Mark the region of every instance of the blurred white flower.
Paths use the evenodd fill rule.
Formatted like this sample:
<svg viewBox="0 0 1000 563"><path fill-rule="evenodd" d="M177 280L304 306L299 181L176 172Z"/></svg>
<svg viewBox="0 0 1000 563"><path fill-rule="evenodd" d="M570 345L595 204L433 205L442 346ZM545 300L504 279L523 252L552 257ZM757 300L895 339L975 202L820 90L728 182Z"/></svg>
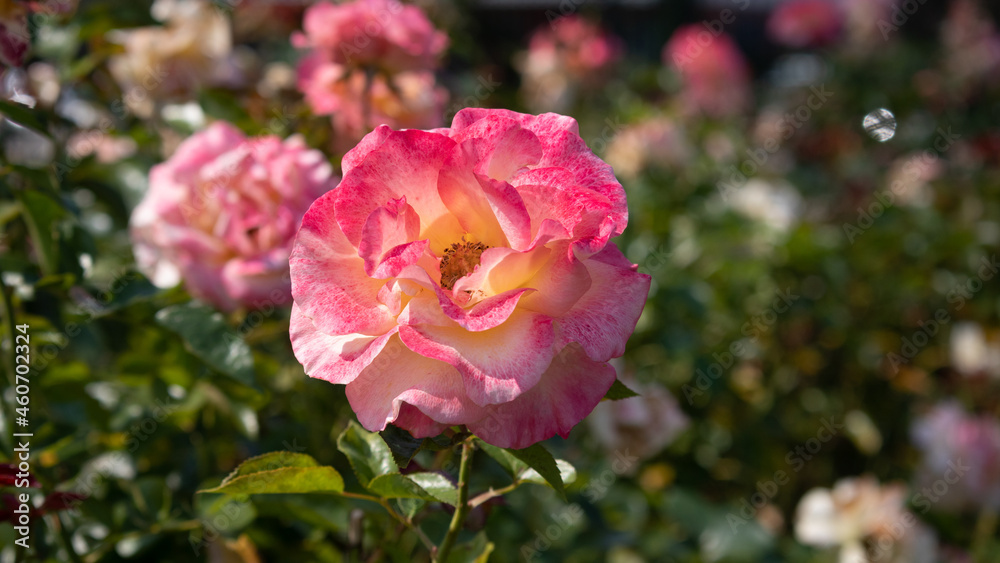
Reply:
<svg viewBox="0 0 1000 563"><path fill-rule="evenodd" d="M114 136L97 129L74 132L67 140L66 145L67 153L74 159L81 159L93 154L99 163L113 163L132 156L137 151L137 144L132 138L121 136Z"/></svg>
<svg viewBox="0 0 1000 563"><path fill-rule="evenodd" d="M864 563L878 561L909 563L932 561L936 550L936 539L912 514L904 509L906 490L902 485L881 485L871 475L839 480L832 489L818 488L809 491L800 501L795 514L795 535L801 543L821 547L839 547L839 563ZM925 546L929 544L933 547L923 549L918 558L915 546ZM872 548L866 549L866 542Z"/></svg>
<svg viewBox="0 0 1000 563"><path fill-rule="evenodd" d="M186 100L204 85L230 81L233 77L232 43L230 25L226 17L210 3L198 0L156 0L151 10L154 17L165 24L128 30L115 30L109 33L109 39L124 46L125 52L109 60L109 69L124 91L123 100L127 107L141 116L149 117L156 101Z"/></svg>
<svg viewBox="0 0 1000 563"><path fill-rule="evenodd" d="M943 168L939 158L934 158L921 152L899 158L892 163L886 177L886 188L890 190L894 196L893 203L904 205L927 206L932 203L933 194L929 183L939 177Z"/></svg>
<svg viewBox="0 0 1000 563"><path fill-rule="evenodd" d="M747 181L745 185L730 192L724 200L731 208L749 218L760 222L781 232L785 232L795 225L800 215L803 204L802 197L795 188L785 182L770 182L755 178Z"/></svg>
<svg viewBox="0 0 1000 563"><path fill-rule="evenodd" d="M626 127L611 140L606 151L605 158L619 177L634 178L649 166L670 167L680 166L689 161L691 153L684 128L674 120L665 116L655 116Z"/></svg>
<svg viewBox="0 0 1000 563"><path fill-rule="evenodd" d="M950 353L952 366L961 374L967 376L987 375L993 378L1000 378L1000 343L988 341L982 327L978 323L964 321L956 323L952 329L950 337Z"/></svg>
<svg viewBox="0 0 1000 563"><path fill-rule="evenodd" d="M626 451L631 455L644 459L654 456L671 443L689 426L690 422L675 399L665 387L655 383L641 385L627 377L622 381L641 396L615 401L606 400L599 403L587 420L594 435L607 451Z"/></svg>

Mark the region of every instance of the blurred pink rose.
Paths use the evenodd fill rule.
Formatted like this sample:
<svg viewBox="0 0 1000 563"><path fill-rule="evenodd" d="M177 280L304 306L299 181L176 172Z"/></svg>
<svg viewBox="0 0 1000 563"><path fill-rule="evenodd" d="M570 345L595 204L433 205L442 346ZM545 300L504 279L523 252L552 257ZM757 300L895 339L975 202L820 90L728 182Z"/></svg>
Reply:
<svg viewBox="0 0 1000 563"><path fill-rule="evenodd" d="M580 137L575 119L554 114L528 115L502 110L464 109L457 114L450 129L394 131L381 125L343 158L344 178L338 189L318 199L305 215L291 258L293 305L290 330L293 349L308 375L346 386L346 394L360 421L369 430L381 430L390 421L418 436L434 435L451 425L464 425L487 442L503 447L522 448L557 434L564 436L595 407L615 380L615 370L606 362L622 354L644 305L650 282L608 239L621 234L627 223L626 195L608 165L592 154Z"/></svg>
<svg viewBox="0 0 1000 563"><path fill-rule="evenodd" d="M520 55L517 65L522 74L524 95L529 106L536 110L566 111L571 105L580 86L598 86L604 81L616 62L621 58L623 51L621 40L606 32L598 25L576 15L571 15L559 18L535 31L531 38L528 50Z"/></svg>
<svg viewBox="0 0 1000 563"><path fill-rule="evenodd" d="M535 32L530 41L529 52L556 51L566 69L581 79L587 79L592 73L606 70L622 57L623 47L619 39L603 30L600 26L579 16L571 15L556 19L549 25L545 25Z"/></svg>
<svg viewBox="0 0 1000 563"><path fill-rule="evenodd" d="M683 82L682 101L687 110L693 112L699 111L715 117L723 117L741 113L750 105L751 97L749 69L743 56L734 42L723 31L715 35L702 25L694 24L678 28L665 46L661 55L665 64L673 66L679 73Z"/></svg>
<svg viewBox="0 0 1000 563"><path fill-rule="evenodd" d="M183 280L191 294L227 311L268 301L273 305L285 303L290 295L288 263L292 242L304 212L315 199L335 186L332 168L320 152L309 149L297 135L284 141L272 136L249 139L231 125L219 122L185 140L169 160L152 168L148 192L132 214L131 231L137 263L157 286L170 287Z"/></svg>
<svg viewBox="0 0 1000 563"><path fill-rule="evenodd" d="M315 114L331 114L336 136L336 151L342 153L350 149L375 126L385 124L395 129L412 128L429 129L443 125L443 108L448 98L447 90L436 85L434 75L429 72L403 72L388 77L382 74L373 74L366 107L364 100L366 75L361 72L352 72L343 65L322 62L319 57L311 55L303 59L299 68L298 85Z"/></svg>
<svg viewBox="0 0 1000 563"><path fill-rule="evenodd" d="M819 47L832 43L838 39L844 26L844 16L841 10L833 0L790 0L779 5L770 15L767 22L767 31L771 39L775 42L792 48Z"/></svg>
<svg viewBox="0 0 1000 563"><path fill-rule="evenodd" d="M939 480L947 479L947 491L943 494L939 491L924 495L929 498L940 498L933 506L948 510L959 510L970 508L988 507L994 510L1000 509L1000 422L995 417L971 415L956 401L946 401L936 405L928 412L916 419L911 429L913 442L924 454L918 478L918 487L932 486Z"/></svg>
<svg viewBox="0 0 1000 563"><path fill-rule="evenodd" d="M972 0L956 0L949 4L948 15L942 25L942 42L946 51L945 71L950 79L959 85L963 95L970 96L981 83L997 84L1000 67L1000 35L997 31L992 19L979 2Z"/></svg>
<svg viewBox="0 0 1000 563"><path fill-rule="evenodd" d="M312 48L324 61L354 67L365 67L389 73L411 70L433 69L448 43L447 36L436 29L419 7L402 4L396 0L355 0L339 4L324 1L313 5L305 12L303 24L304 32L293 35L292 42L297 48Z"/></svg>

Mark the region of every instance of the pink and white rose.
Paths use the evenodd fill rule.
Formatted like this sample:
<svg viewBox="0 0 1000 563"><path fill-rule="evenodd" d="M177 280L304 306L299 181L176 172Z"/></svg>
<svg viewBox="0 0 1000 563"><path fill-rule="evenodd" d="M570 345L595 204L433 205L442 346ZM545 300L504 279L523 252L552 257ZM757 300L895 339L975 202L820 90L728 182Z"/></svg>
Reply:
<svg viewBox="0 0 1000 563"><path fill-rule="evenodd" d="M318 199L306 213L291 258L293 304L290 331L293 351L310 376L346 386L347 398L363 426L378 431L391 422L418 436L435 435L450 425L465 425L481 439L501 447L522 448L557 434L564 436L594 408L617 378L608 360L622 355L644 305L650 282L609 240L623 232L627 222L625 192L608 165L592 154L580 137L575 119L554 114L528 115L502 110L466 109L457 113L450 129L396 131L381 125L343 158L344 178L339 188Z"/></svg>
<svg viewBox="0 0 1000 563"><path fill-rule="evenodd" d="M288 302L291 290L288 266L292 243L306 209L317 198L335 186L337 179L322 153L308 148L301 137L294 136L284 141L274 136L249 138L225 122L219 122L183 141L171 158L150 171L149 189L132 214L130 228L138 267L159 287L171 287L182 281L191 294L227 311L268 302L273 306Z"/></svg>

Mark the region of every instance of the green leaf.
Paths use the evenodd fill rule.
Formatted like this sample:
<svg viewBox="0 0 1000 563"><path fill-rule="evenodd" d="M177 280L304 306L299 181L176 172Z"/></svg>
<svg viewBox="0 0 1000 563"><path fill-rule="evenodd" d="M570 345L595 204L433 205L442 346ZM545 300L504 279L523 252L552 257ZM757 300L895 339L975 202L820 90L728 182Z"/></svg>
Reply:
<svg viewBox="0 0 1000 563"><path fill-rule="evenodd" d="M467 437L468 433L457 433L450 438L442 436L420 439L415 438L407 431L389 423L385 429L379 433L389 447L398 466L404 468L408 465L413 456L421 450L427 450L438 451L450 448Z"/></svg>
<svg viewBox="0 0 1000 563"><path fill-rule="evenodd" d="M239 466L216 487L202 491L208 493L225 493L230 495L247 494L300 493L339 493L344 491L343 479L333 467L320 466L314 459L307 455L289 452L273 452L247 460Z"/></svg>
<svg viewBox="0 0 1000 563"><path fill-rule="evenodd" d="M0 113L12 121L38 132L48 137L50 137L46 123L43 114L35 111L31 108L22 104L10 101L0 100Z"/></svg>
<svg viewBox="0 0 1000 563"><path fill-rule="evenodd" d="M224 480L223 484L238 477L269 470L292 467L299 468L320 466L312 457L305 454L283 451L277 451L246 459Z"/></svg>
<svg viewBox="0 0 1000 563"><path fill-rule="evenodd" d="M207 306L196 302L172 306L159 310L155 316L157 323L181 336L190 352L214 369L249 386L254 386L254 374L253 357L250 347L229 328L222 314Z"/></svg>
<svg viewBox="0 0 1000 563"><path fill-rule="evenodd" d="M367 489L378 496L385 498L408 498L428 500L436 500L405 476L398 473L390 473L374 477L366 486Z"/></svg>
<svg viewBox="0 0 1000 563"><path fill-rule="evenodd" d="M398 511L408 518L412 519L417 513L427 505L427 501L421 499L403 498L398 498L393 501Z"/></svg>
<svg viewBox="0 0 1000 563"><path fill-rule="evenodd" d="M158 288L142 275L135 272L129 272L115 280L113 287L117 287L118 291L112 291L112 296L109 302L99 311L94 313L93 317L101 317L128 307L133 304L149 300L165 292L165 290Z"/></svg>
<svg viewBox="0 0 1000 563"><path fill-rule="evenodd" d="M486 443L479 439L476 439L476 445L484 451L492 458L499 463L504 470L511 478L516 480L528 467L516 457L506 450Z"/></svg>
<svg viewBox="0 0 1000 563"><path fill-rule="evenodd" d="M399 469L387 444L378 434L367 431L354 421L351 421L348 426L337 439L337 449L346 455L360 483L367 488L369 483L378 476L393 473L398 473Z"/></svg>
<svg viewBox="0 0 1000 563"><path fill-rule="evenodd" d="M43 274L54 274L58 263L58 245L56 225L63 215L64 211L60 204L42 193L34 190L17 191L23 210L25 219Z"/></svg>
<svg viewBox="0 0 1000 563"><path fill-rule="evenodd" d="M495 548L494 544L488 540L484 532L479 532L473 539L468 542L457 545L448 556L445 563L487 563L490 555Z"/></svg>
<svg viewBox="0 0 1000 563"><path fill-rule="evenodd" d="M436 500L454 506L458 504L458 493L456 485L451 482L448 478L438 473L428 472L419 472L406 475L406 477L432 496Z"/></svg>
<svg viewBox="0 0 1000 563"><path fill-rule="evenodd" d="M499 463L503 468L514 480L550 486L558 492L565 499L564 485L574 482L577 476L575 469L570 463L563 460L556 460L538 443L524 450L502 449L477 439L477 445L491 457ZM552 471L549 460L553 463L556 471ZM536 460L537 465L533 464L529 459ZM545 472L539 471L540 466Z"/></svg>
<svg viewBox="0 0 1000 563"><path fill-rule="evenodd" d="M555 459L561 480L566 485L572 484L577 479L577 474L573 465L566 461L561 459ZM532 483L544 485L551 485L534 469L528 469L519 476L520 480Z"/></svg>
<svg viewBox="0 0 1000 563"><path fill-rule="evenodd" d="M536 472L555 489L558 494L565 500L566 496L564 486L558 465L550 453L540 444L536 444L523 449L505 449L511 454Z"/></svg>
<svg viewBox="0 0 1000 563"><path fill-rule="evenodd" d="M379 433L382 438L389 447L398 466L405 467L416 453L424 446L425 439L418 439L413 437L409 432L389 423L384 430Z"/></svg>
<svg viewBox="0 0 1000 563"><path fill-rule="evenodd" d="M612 386L605 395L603 399L612 400L620 400L638 396L640 395L626 386L620 381L616 379Z"/></svg>
<svg viewBox="0 0 1000 563"><path fill-rule="evenodd" d="M343 479L333 467L321 467L293 467L264 471L239 477L217 487L202 492L223 493L232 495L241 494L311 493L339 493L344 491Z"/></svg>
<svg viewBox="0 0 1000 563"><path fill-rule="evenodd" d="M233 92L223 89L202 89L198 95L198 102L208 116L227 121L239 127L251 127L254 121L243 108L245 104L241 103ZM280 133L275 130L275 134Z"/></svg>
<svg viewBox="0 0 1000 563"><path fill-rule="evenodd" d="M407 475L396 473L377 476L368 484L367 489L378 496L385 498L407 498L443 502L454 506L457 502L457 488L443 476L435 473L418 473Z"/></svg>

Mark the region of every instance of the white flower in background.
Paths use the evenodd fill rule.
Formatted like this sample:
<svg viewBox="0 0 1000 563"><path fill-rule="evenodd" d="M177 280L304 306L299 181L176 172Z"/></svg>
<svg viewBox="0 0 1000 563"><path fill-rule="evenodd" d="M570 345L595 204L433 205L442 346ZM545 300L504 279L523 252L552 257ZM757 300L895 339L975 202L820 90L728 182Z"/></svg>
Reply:
<svg viewBox="0 0 1000 563"><path fill-rule="evenodd" d="M981 325L971 322L957 322L952 329L950 337L950 353L952 366L961 374L967 376L987 375L994 378L1000 378L1000 343L988 341Z"/></svg>
<svg viewBox="0 0 1000 563"><path fill-rule="evenodd" d="M109 69L123 89L123 100L130 110L147 118L154 108L153 100L168 101L187 100L203 85L224 83L234 81L235 66L232 57L232 41L229 21L213 4L198 0L155 0L151 10L154 17L165 25L113 31L108 35L111 40L124 46L124 53L113 57L109 62Z"/></svg>
<svg viewBox="0 0 1000 563"><path fill-rule="evenodd" d="M641 385L627 377L623 377L622 381L641 396L622 400L600 402L587 419L590 428L596 438L608 452L620 451L644 459L654 456L671 443L690 425L690 421L679 406L676 400L665 387L655 383ZM613 362L621 373L619 362Z"/></svg>
<svg viewBox="0 0 1000 563"><path fill-rule="evenodd" d="M742 186L734 190L727 191L724 201L735 211L772 228L780 232L786 232L798 222L803 204L802 197L795 188L785 182L770 182L755 178L749 180Z"/></svg>
<svg viewBox="0 0 1000 563"><path fill-rule="evenodd" d="M879 561L904 563L933 562L937 540L913 515L904 509L906 490L902 485L880 485L874 477L864 476L839 480L832 489L817 488L810 491L800 500L795 516L795 535L801 543L821 547L838 547L840 563L865 563ZM935 545L918 553L915 547L929 544ZM866 543L872 547L866 549Z"/></svg>
<svg viewBox="0 0 1000 563"><path fill-rule="evenodd" d="M649 166L666 168L683 165L689 161L691 153L684 128L674 120L665 116L657 116L644 119L640 122L626 127L611 140L604 156L619 177L634 178Z"/></svg>
<svg viewBox="0 0 1000 563"><path fill-rule="evenodd" d="M893 203L897 205L929 206L933 200L933 193L929 183L939 177L943 169L940 159L929 157L922 152L918 152L896 159L891 165L886 177L886 189L890 190L894 196Z"/></svg>

